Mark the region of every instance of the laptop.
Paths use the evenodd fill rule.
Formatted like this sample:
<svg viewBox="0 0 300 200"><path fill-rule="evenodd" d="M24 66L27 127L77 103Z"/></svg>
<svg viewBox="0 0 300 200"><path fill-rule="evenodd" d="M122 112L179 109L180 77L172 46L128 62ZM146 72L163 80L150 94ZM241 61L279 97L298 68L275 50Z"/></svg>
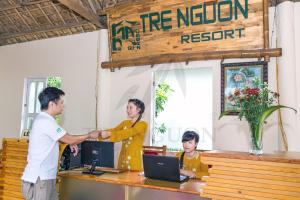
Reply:
<svg viewBox="0 0 300 200"><path fill-rule="evenodd" d="M165 180L170 181L179 182L183 182L188 180L188 176L180 175L179 163L179 159L176 157L167 156L151 155L143 154L143 159L144 173L145 177L153 179Z"/></svg>

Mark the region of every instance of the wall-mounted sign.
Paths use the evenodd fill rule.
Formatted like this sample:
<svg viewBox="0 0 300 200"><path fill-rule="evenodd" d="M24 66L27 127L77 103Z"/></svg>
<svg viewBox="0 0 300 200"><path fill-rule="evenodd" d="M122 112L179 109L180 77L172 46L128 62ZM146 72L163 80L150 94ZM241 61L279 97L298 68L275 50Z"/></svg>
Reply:
<svg viewBox="0 0 300 200"><path fill-rule="evenodd" d="M111 60L114 61L159 55L189 53L212 51L243 50L260 49L264 48L263 9L263 0L221 0L217 1L205 0L146 0L127 5L121 5L113 9L107 11L108 15L109 33L111 56Z"/></svg>

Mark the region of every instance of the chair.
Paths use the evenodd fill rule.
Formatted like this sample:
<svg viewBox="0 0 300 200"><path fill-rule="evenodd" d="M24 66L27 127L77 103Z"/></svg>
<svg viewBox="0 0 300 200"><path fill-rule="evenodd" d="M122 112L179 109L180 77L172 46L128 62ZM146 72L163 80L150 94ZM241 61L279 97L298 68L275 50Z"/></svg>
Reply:
<svg viewBox="0 0 300 200"><path fill-rule="evenodd" d="M144 154L159 155L164 155L164 156L166 155L166 151L167 149L166 145L162 145L164 146L143 146L143 152Z"/></svg>

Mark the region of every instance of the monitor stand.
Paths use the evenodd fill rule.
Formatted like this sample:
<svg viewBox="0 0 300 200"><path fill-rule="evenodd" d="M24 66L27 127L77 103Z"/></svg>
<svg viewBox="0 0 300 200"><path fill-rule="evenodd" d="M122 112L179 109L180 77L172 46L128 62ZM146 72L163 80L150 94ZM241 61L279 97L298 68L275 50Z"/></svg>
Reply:
<svg viewBox="0 0 300 200"><path fill-rule="evenodd" d="M106 172L101 171L97 171L95 170L96 164L96 162L92 162L92 164L89 170L87 171L82 171L83 174L89 174L99 176L105 173Z"/></svg>

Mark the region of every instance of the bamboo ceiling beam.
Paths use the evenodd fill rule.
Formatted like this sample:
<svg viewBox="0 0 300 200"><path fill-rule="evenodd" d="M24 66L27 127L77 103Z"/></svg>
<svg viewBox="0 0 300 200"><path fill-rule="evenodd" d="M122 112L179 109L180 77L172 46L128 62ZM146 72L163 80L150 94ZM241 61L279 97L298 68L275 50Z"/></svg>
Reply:
<svg viewBox="0 0 300 200"><path fill-rule="evenodd" d="M98 13L97 12L95 5L95 2L91 0L88 0L88 2L90 6L94 13Z"/></svg>
<svg viewBox="0 0 300 200"><path fill-rule="evenodd" d="M267 56L272 57L278 57L282 55L282 48L276 48L274 49L267 49L247 50L243 50L221 51L214 51L194 53L172 54L159 55L155 56L142 57L134 59L123 60L107 62L103 62L101 65L102 68L114 70L112 69L116 68L146 65L151 65L164 63L185 62L203 60L223 59L236 58L262 58Z"/></svg>
<svg viewBox="0 0 300 200"><path fill-rule="evenodd" d="M87 20L92 23L99 28L105 28L105 26L104 25L100 23L100 20L98 15L94 13L90 10L83 6L80 0L58 0L58 2L59 2L70 9L71 10L77 13Z"/></svg>

